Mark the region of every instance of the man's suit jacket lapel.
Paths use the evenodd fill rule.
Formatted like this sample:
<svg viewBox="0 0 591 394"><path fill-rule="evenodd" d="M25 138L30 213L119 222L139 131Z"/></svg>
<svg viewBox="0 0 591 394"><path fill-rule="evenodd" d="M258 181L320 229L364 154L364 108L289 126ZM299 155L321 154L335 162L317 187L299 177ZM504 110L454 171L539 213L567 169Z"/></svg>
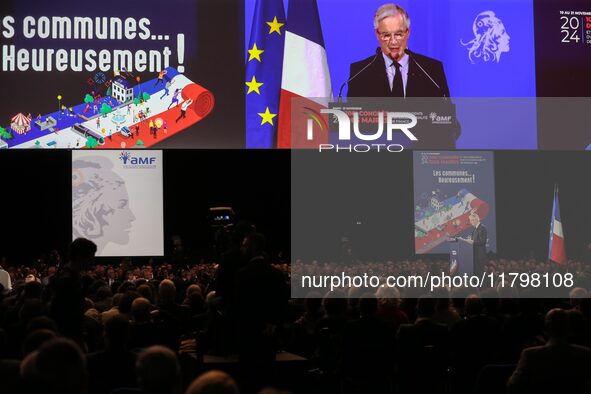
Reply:
<svg viewBox="0 0 591 394"><path fill-rule="evenodd" d="M371 72L375 75L380 75L380 84L379 84L381 92L378 92L381 94L377 94L376 97L386 97L391 95L391 91L388 78L384 56L380 53L377 60L373 63Z"/></svg>
<svg viewBox="0 0 591 394"><path fill-rule="evenodd" d="M475 240L481 241L482 235L482 226L481 224L476 228L474 229L472 239Z"/></svg>
<svg viewBox="0 0 591 394"><path fill-rule="evenodd" d="M417 65L412 59L409 59L409 69L406 88L406 97L441 97L441 92ZM436 75L432 74L432 77L436 80L440 80Z"/></svg>
<svg viewBox="0 0 591 394"><path fill-rule="evenodd" d="M417 67L411 59L409 59L409 65L406 85L405 96L406 97L415 97L414 93L417 81Z"/></svg>

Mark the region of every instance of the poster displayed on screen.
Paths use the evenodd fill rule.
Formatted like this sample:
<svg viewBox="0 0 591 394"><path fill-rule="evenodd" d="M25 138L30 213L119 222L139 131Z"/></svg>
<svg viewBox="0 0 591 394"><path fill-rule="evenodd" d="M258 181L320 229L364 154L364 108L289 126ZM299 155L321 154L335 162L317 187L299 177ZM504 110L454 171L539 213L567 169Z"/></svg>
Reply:
<svg viewBox="0 0 591 394"><path fill-rule="evenodd" d="M123 150L93 151L85 150L72 152L72 224L73 238L84 237L96 243L98 248L97 256L163 256L163 172L162 151L145 150L137 151Z"/></svg>
<svg viewBox="0 0 591 394"><path fill-rule="evenodd" d="M243 147L242 120L220 115L220 111L241 111L240 88L241 78L232 78L243 69L237 60L241 46L233 26L225 27L223 33L212 20L223 4L229 17L240 11L231 1L191 0L102 1L98 4L71 1L47 2L36 0L5 1L0 7L0 31L1 43L0 82L5 94L0 113L0 136L6 148L107 148L124 149L154 147L165 148ZM227 35L233 37L226 46L212 45L211 35L215 28L216 39L225 40Z"/></svg>
<svg viewBox="0 0 591 394"><path fill-rule="evenodd" d="M488 240L485 248L490 251L496 251L496 220L493 153L475 151L437 152L414 151L413 157L414 201L415 252L419 254L430 253L449 253L448 240L460 237L470 239L473 235L475 228L472 220L477 219L487 230Z"/></svg>

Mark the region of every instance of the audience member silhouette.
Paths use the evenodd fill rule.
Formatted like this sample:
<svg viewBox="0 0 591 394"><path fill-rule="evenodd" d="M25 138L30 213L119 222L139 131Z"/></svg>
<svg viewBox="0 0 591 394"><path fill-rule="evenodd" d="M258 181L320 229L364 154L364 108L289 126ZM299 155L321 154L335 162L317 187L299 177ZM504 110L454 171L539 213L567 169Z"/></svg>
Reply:
<svg viewBox="0 0 591 394"><path fill-rule="evenodd" d="M534 393L553 393L562 392L571 394L581 394L591 392L591 350L585 347L569 344L567 340L569 333L569 317L566 311L561 309L552 309L545 316L545 332L548 340L546 345L528 348L523 351L516 369L508 383L508 390L509 394Z"/></svg>
<svg viewBox="0 0 591 394"><path fill-rule="evenodd" d="M151 312L152 306L147 298L139 297L133 300L131 310L132 321L131 326L131 349L141 349L146 348L153 344L160 343L159 340L156 327L152 320Z"/></svg>
<svg viewBox="0 0 591 394"><path fill-rule="evenodd" d="M484 305L477 295L472 294L466 298L465 303L466 318L455 323L451 328L450 333L452 357L452 386L455 393L470 393L474 384L478 371L487 364L498 362L500 346L500 325L496 320L484 314Z"/></svg>
<svg viewBox="0 0 591 394"><path fill-rule="evenodd" d="M417 319L414 324L404 324L400 326L396 339L400 381L400 393L422 393L429 394L444 393L449 356L449 341L448 330L446 326L435 321L433 317L436 312L437 300L428 296L423 296L418 299L417 306Z"/></svg>
<svg viewBox="0 0 591 394"><path fill-rule="evenodd" d="M156 345L148 348L141 352L138 357L136 366L136 370L139 386L143 394L179 394L182 390L181 376L180 367L175 353L167 347Z"/></svg>
<svg viewBox="0 0 591 394"><path fill-rule="evenodd" d="M215 370L204 373L193 381L184 394L238 394L240 393L237 385L233 378L225 372Z"/></svg>
<svg viewBox="0 0 591 394"><path fill-rule="evenodd" d="M89 354L87 358L89 377L89 391L91 394L96 393L109 393L118 388L124 387L128 388L132 387L136 387L135 367L136 357L133 353L129 351L130 331L130 323L124 316L115 316L108 321L105 325L105 350Z"/></svg>
<svg viewBox="0 0 591 394"><path fill-rule="evenodd" d="M349 322L345 327L343 349L343 373L347 382L348 392L353 393L362 393L366 392L379 393L389 393L392 384L391 379L394 372L395 354L395 347L394 336L389 326L383 321L377 318L378 301L374 295L370 293L362 295L359 301L360 319Z"/></svg>
<svg viewBox="0 0 591 394"><path fill-rule="evenodd" d="M378 300L377 318L386 323L391 331L392 335L395 335L400 325L410 323L408 316L400 307L401 302L399 289L393 287L380 287L376 293L376 296Z"/></svg>
<svg viewBox="0 0 591 394"><path fill-rule="evenodd" d="M82 238L77 238L71 244L69 248L69 263L56 274L50 284L52 295L51 304L51 315L56 322L61 335L71 338L80 344L83 342L84 306L84 296L81 277L81 272L90 269L94 260L94 256L97 250L97 246L90 240Z"/></svg>
<svg viewBox="0 0 591 394"><path fill-rule="evenodd" d="M278 348L278 331L281 327L286 314L289 291L282 274L269 263L265 254L265 237L259 233L251 233L244 238L242 250L246 263L236 274L236 296L239 349L239 357L242 364L245 368L243 372L247 375L252 383L252 387L258 387L260 381L271 375Z"/></svg>
<svg viewBox="0 0 591 394"><path fill-rule="evenodd" d="M57 338L44 343L39 350L29 354L23 363L22 371L22 375L26 383L26 391L53 394L85 394L87 389L87 379L86 360L84 355L76 343L71 340L63 338Z"/></svg>

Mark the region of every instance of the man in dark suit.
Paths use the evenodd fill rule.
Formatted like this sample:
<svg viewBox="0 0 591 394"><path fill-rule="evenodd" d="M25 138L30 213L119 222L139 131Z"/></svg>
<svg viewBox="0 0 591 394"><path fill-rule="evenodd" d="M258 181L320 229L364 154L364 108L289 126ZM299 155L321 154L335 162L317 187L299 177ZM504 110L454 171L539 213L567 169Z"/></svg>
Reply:
<svg viewBox="0 0 591 394"><path fill-rule="evenodd" d="M450 328L451 372L450 376L451 388L450 392L457 394L472 394L478 373L485 365L499 363L501 344L501 327L498 321L485 313L485 306L482 300L478 295L473 294L466 297L464 305L465 318L454 323Z"/></svg>
<svg viewBox="0 0 591 394"><path fill-rule="evenodd" d="M238 331L238 343L239 359L244 376L248 376L248 386L245 392L258 392L263 384L273 373L277 347L278 334L288 308L289 288L281 272L273 267L269 261L265 252L265 237L257 232L246 235L244 239L241 250L247 263L235 273L235 292L234 297L237 313L236 320Z"/></svg>
<svg viewBox="0 0 591 394"><path fill-rule="evenodd" d="M445 392L445 385L447 378L447 369L449 362L449 338L447 326L438 323L433 320L437 300L429 296L421 296L417 302L417 319L414 324L404 324L400 326L396 337L399 374L399 393L426 393L430 394ZM425 379L426 375L430 379Z"/></svg>
<svg viewBox="0 0 591 394"><path fill-rule="evenodd" d="M391 385L391 378L395 370L395 339L388 325L377 317L378 301L373 293L365 293L359 300L359 319L345 323L343 335L342 358L342 367L345 385L351 392L382 393L388 392Z"/></svg>
<svg viewBox="0 0 591 394"><path fill-rule="evenodd" d="M472 235L473 252L474 274L480 276L484 271L486 261L486 257L487 229L481 224L479 216L474 213L469 216L470 223L474 228Z"/></svg>
<svg viewBox="0 0 591 394"><path fill-rule="evenodd" d="M413 58L405 52L410 33L410 18L403 8L394 4L385 4L377 10L374 19L375 34L380 46L375 55L361 61L351 64L348 97L449 97L449 90L442 63L432 58L412 53ZM421 70L419 64L423 67L426 73ZM426 72L432 77L432 82Z"/></svg>
<svg viewBox="0 0 591 394"><path fill-rule="evenodd" d="M374 17L375 34L379 44L375 54L363 60L351 64L347 97L351 98L358 97L449 97L450 94L443 66L440 61L408 51L407 45L410 33L410 18L403 8L394 4L385 4L378 9ZM438 148L455 148L455 141L460 133L460 126L454 119L450 128L444 131L441 127L434 128L440 134L424 133L423 139L419 136L420 144L425 147ZM436 113L442 109L446 115L450 108L447 102L437 102L430 100L423 104L429 107L421 110Z"/></svg>
<svg viewBox="0 0 591 394"><path fill-rule="evenodd" d="M523 393L531 393L556 392L577 394L591 392L591 350L585 347L569 344L567 340L569 329L569 318L565 310L559 309L553 309L548 312L545 321L545 329L548 340L545 346L531 347L523 351L516 369L508 383L508 392L512 394Z"/></svg>

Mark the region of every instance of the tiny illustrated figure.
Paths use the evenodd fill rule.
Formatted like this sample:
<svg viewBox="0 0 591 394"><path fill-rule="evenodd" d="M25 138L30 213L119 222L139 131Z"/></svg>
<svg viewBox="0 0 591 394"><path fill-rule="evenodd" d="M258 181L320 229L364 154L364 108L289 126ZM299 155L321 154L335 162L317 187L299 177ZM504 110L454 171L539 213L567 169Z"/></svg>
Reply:
<svg viewBox="0 0 591 394"><path fill-rule="evenodd" d="M193 100L191 99L187 99L189 100L184 101L181 106L181 112L180 116L176 119L176 123L178 123L179 120L183 118L186 118L186 111L189 106L193 103Z"/></svg>

